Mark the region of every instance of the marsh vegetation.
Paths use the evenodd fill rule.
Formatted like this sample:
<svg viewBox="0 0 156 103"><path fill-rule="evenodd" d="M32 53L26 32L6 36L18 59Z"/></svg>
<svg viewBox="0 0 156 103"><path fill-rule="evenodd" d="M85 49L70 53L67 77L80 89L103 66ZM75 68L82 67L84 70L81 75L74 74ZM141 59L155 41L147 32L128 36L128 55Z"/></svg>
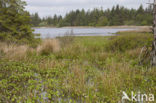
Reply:
<svg viewBox="0 0 156 103"><path fill-rule="evenodd" d="M7 44L3 42L0 43L0 80L0 101L6 103L19 102L34 103L38 102L49 103L53 102L56 103L80 103L116 103L120 101L122 96L122 91L126 91L126 93L131 93L131 91L139 91L143 93L152 93L156 95L156 79L155 81L156 69L154 68L149 68L148 65L139 65L138 57L141 49L143 45L148 45L152 40L152 34L143 32L120 32L118 36L112 37L69 37L64 37L53 39L43 40L39 46L35 48L33 48L27 45Z"/></svg>
<svg viewBox="0 0 156 103"><path fill-rule="evenodd" d="M147 94L151 93L156 96L156 67L149 67L149 59L141 65L140 64L139 56L142 47L146 45L150 47L153 40L153 35L149 32L118 32L119 35L115 36L85 36L79 37L68 35L51 39L36 39L31 24L30 14L24 9L25 5L25 2L18 0L0 0L0 103L116 103L121 101L123 91L129 94L133 91L137 93ZM84 14L85 19L89 19L83 10L70 13L66 16L70 19L64 19L61 26L73 26L78 25L82 26L86 25L93 26L114 25L133 24L140 25L151 25L151 14L145 13L145 11L150 11L151 9L144 10L142 6L137 10L128 10L122 7L117 6L117 7L111 10L104 11L96 10L96 9L89 13L91 20L85 24L81 24L81 17L78 19L72 19L75 14ZM130 16L129 16L132 21L126 21L130 19L124 17L128 15L126 11L131 11ZM109 21L105 16L108 12L110 19ZM103 15L99 16L98 17L98 13ZM135 18L131 18L134 14ZM124 21L121 19L123 15ZM122 16L119 12L122 11Z"/></svg>

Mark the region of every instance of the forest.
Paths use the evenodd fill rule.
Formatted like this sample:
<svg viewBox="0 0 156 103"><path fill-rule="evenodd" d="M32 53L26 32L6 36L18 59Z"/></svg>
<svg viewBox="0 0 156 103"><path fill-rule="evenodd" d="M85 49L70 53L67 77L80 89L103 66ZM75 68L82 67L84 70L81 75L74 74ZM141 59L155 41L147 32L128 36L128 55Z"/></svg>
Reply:
<svg viewBox="0 0 156 103"><path fill-rule="evenodd" d="M153 20L152 11L152 7L150 6L146 8L144 8L141 4L140 7L137 9L129 9L122 6L116 5L117 6L113 6L112 9L103 10L102 6L100 9L95 8L94 10L90 10L86 11L84 9L80 10L72 11L68 13L63 17L60 15L56 15L56 14L52 17L53 16L48 16L43 18L39 17L39 14L37 13L31 15L31 24L33 24L33 26L53 26L57 27L70 26L111 26L130 25L134 25L139 26L152 25L152 18Z"/></svg>

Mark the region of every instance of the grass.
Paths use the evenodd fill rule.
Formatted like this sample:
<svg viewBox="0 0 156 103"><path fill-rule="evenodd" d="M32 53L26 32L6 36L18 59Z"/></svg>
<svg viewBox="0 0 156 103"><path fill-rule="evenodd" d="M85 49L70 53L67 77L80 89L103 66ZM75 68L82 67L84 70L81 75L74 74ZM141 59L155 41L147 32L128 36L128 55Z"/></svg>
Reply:
<svg viewBox="0 0 156 103"><path fill-rule="evenodd" d="M60 49L60 44L58 40L56 39L50 39L52 40L48 39L43 42L42 43L37 49L38 52L42 55L49 55L50 53L54 53L59 51Z"/></svg>
<svg viewBox="0 0 156 103"><path fill-rule="evenodd" d="M32 48L26 45L21 46L14 44L7 45L6 43L0 43L0 102L11 103L18 103L22 102L27 103L34 103L38 102L49 103L79 103L77 102L86 103L116 103L121 101L122 95L122 90L129 94L131 91L145 93L153 93L156 97L156 80L155 78L156 74L156 70L154 67L150 69L145 65L139 65L138 57L142 46L151 43L152 37L150 33L134 32L121 32L119 36L113 37L73 37L68 39L67 37L63 38L49 40L45 40L36 48Z"/></svg>

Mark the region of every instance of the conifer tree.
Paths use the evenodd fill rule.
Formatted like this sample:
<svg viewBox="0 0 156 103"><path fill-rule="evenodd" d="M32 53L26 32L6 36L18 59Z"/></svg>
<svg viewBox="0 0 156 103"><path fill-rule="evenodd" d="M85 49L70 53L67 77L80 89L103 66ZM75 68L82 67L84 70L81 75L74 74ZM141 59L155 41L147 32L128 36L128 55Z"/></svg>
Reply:
<svg viewBox="0 0 156 103"><path fill-rule="evenodd" d="M24 10L24 6L26 6L26 3L20 0L0 0L0 40L7 40L16 42L20 41L25 42L29 42L34 40L34 36L32 32L33 30L31 28L30 24L30 20L31 20L28 12Z"/></svg>

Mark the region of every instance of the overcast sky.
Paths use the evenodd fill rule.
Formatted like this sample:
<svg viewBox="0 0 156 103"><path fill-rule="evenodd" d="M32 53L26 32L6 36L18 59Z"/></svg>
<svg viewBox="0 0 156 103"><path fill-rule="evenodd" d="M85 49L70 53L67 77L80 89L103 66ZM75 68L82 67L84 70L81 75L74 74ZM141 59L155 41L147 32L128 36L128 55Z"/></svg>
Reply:
<svg viewBox="0 0 156 103"><path fill-rule="evenodd" d="M142 4L144 7L148 5L146 3L150 1L148 0L23 0L27 2L26 10L27 10L31 13L33 13L38 12L41 17L49 16L53 16L55 14L64 16L66 13L72 10L80 9L84 8L86 10L90 9L103 7L103 9L112 8L112 6L119 4L120 5L124 6L128 8L137 8Z"/></svg>

